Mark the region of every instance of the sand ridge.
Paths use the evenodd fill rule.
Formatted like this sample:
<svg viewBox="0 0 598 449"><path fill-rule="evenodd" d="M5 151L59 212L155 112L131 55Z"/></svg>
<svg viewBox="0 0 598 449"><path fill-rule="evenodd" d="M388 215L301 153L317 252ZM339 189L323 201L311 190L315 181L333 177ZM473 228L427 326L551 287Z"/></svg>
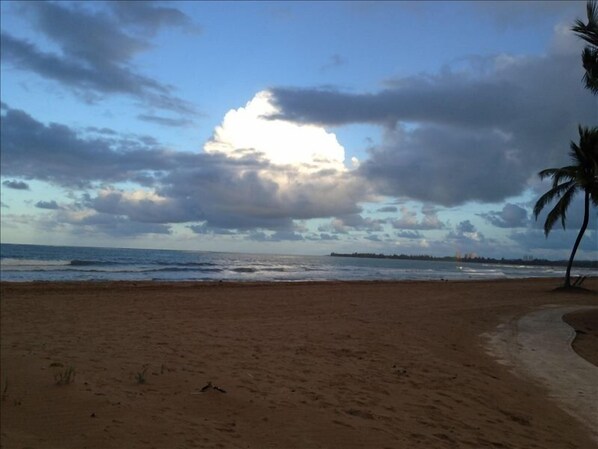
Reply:
<svg viewBox="0 0 598 449"><path fill-rule="evenodd" d="M487 354L482 335L504 322L548 304L598 304L595 294L582 297L550 292L558 280L517 280L461 282L339 282L279 284L109 283L73 283L1 284L1 377L9 385L1 406L1 447L72 448L188 448L192 447L297 448L369 447L392 448L595 448L587 428L559 408L543 386L515 375ZM70 365L76 369L75 382L57 387L54 376ZM587 280L586 285L598 291L596 280ZM210 382L226 392L211 388L200 392ZM145 368L145 384L136 380Z"/></svg>

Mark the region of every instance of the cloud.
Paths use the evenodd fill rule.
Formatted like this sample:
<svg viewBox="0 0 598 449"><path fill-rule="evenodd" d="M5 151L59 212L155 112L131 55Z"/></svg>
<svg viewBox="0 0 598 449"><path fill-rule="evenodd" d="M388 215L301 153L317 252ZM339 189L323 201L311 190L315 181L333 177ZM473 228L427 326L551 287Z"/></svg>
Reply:
<svg viewBox="0 0 598 449"><path fill-rule="evenodd" d="M459 223L456 228L457 233L461 235L464 234L470 234L475 233L476 229L474 225L468 220L466 220Z"/></svg>
<svg viewBox="0 0 598 449"><path fill-rule="evenodd" d="M261 116L272 108L267 95L259 94L244 107L230 111L207 144L204 153L167 151L152 137L119 134L107 129L87 128L83 132L57 123L43 124L23 111L7 108L2 117L1 158L3 174L45 181L68 188L100 189L84 198L81 204L101 214L127 217L136 223L184 223L203 222L206 228L219 229L288 231L293 229L293 220L351 215L360 212L359 202L371 198L367 183L344 166L344 150L333 135L320 127L266 119ZM120 189L109 184L121 182L138 183L139 187ZM259 130L258 138L251 131Z"/></svg>
<svg viewBox="0 0 598 449"><path fill-rule="evenodd" d="M395 229L410 230L428 230L443 229L446 225L438 218L436 209L429 207L423 207L422 212L423 216L420 221L416 212L407 208L408 207L401 206L401 218L392 220L390 222Z"/></svg>
<svg viewBox="0 0 598 449"><path fill-rule="evenodd" d="M364 236L365 239L374 242L380 242L382 241L378 235L374 234L372 234Z"/></svg>
<svg viewBox="0 0 598 449"><path fill-rule="evenodd" d="M401 231L396 233L396 236L400 238L413 239L421 239L425 237L418 231Z"/></svg>
<svg viewBox="0 0 598 449"><path fill-rule="evenodd" d="M370 150L370 158L360 165L360 173L365 177L370 179L378 192L385 195L399 196L421 201L448 206L454 206L468 201L497 202L507 197L520 193L530 175L517 156L512 156L505 148L502 137L496 133L481 133L477 131L459 129L443 126L423 126L409 132L398 125L396 129L385 133L383 144ZM488 134L494 134L493 138Z"/></svg>
<svg viewBox="0 0 598 449"><path fill-rule="evenodd" d="M332 54L326 64L322 65L320 69L322 71L326 71L337 68L345 64L346 64L346 60L341 56L338 54Z"/></svg>
<svg viewBox="0 0 598 449"><path fill-rule="evenodd" d="M355 230L371 232L379 232L383 230L383 226L386 221L381 219L373 219L369 217L364 217L357 213L351 213L334 218L329 224L320 226L318 229L320 231L345 234L352 230Z"/></svg>
<svg viewBox="0 0 598 449"><path fill-rule="evenodd" d="M544 252L551 253L551 257L559 257L564 259L568 257L577 236L578 230L568 230L556 229L546 238L542 230L535 229L528 229L521 231L514 231L508 236L526 251L535 251L541 254ZM588 229L584 235L579 248L581 258L586 258L595 259L596 251L598 247L598 232L594 229Z"/></svg>
<svg viewBox="0 0 598 449"><path fill-rule="evenodd" d="M64 186L88 186L95 181L123 181L132 180L137 176L146 175L147 182L160 177L165 170L170 170L179 165L190 163L198 157L189 153L180 153L170 152L161 148L151 139L140 137L129 137L101 134L97 137L86 137L65 125L53 123L46 125L38 121L23 111L9 108L2 116L2 132L0 138L2 150L0 155L4 176L17 176L51 182Z"/></svg>
<svg viewBox="0 0 598 449"><path fill-rule="evenodd" d="M455 226L455 229L447 233L444 240L452 242L460 247L472 249L479 248L488 241L483 234L477 230L475 226L468 220L463 220Z"/></svg>
<svg viewBox="0 0 598 449"><path fill-rule="evenodd" d="M85 235L94 235L98 233L114 237L134 237L151 234L171 234L170 226L164 224L146 223L136 222L125 216L114 215L110 214L96 213L92 211L63 211L55 216L53 224L59 226L70 225L71 233Z"/></svg>
<svg viewBox="0 0 598 449"><path fill-rule="evenodd" d="M529 223L527 210L514 204L506 203L501 211L492 211L487 213L477 214L493 225L502 228L509 228L526 227Z"/></svg>
<svg viewBox="0 0 598 449"><path fill-rule="evenodd" d="M344 165L344 149L338 142L335 135L318 126L297 124L286 121L265 119L265 115L276 112L268 92L260 92L244 107L232 110L226 114L221 125L217 127L212 138L204 147L204 153L219 162L216 171L207 166L179 170L174 174L177 178L168 192L171 196L205 198L202 207L209 224L218 227L251 227L288 228L291 220L344 215L359 212L358 202L370 196L367 185L363 180L354 176Z"/></svg>
<svg viewBox="0 0 598 449"><path fill-rule="evenodd" d="M277 231L271 234L260 231L253 231L248 234L247 239L260 242L269 242L292 241L300 241L305 239L302 235L292 231L286 230L280 230L282 231Z"/></svg>
<svg viewBox="0 0 598 449"><path fill-rule="evenodd" d="M370 148L369 158L361 163L358 170L363 177L372 180L377 193L449 206L455 206L469 201L498 202L522 192L527 188L529 179L546 166L558 166L566 163L568 141L575 138L577 123L592 123L595 119L595 100L583 87L581 80L583 74L579 58L580 43L568 34L557 34L558 41L572 44L556 45L546 55L521 57L505 55L467 57L457 66L447 65L436 74L423 74L389 80L385 89L370 93L348 93L333 89L271 88L272 101L280 111L271 118L335 126L357 123L377 124L384 130L381 143Z"/></svg>
<svg viewBox="0 0 598 449"><path fill-rule="evenodd" d="M299 169L313 173L327 169L343 171L344 149L338 142L335 135L318 126L307 124L297 124L282 120L269 120L265 117L275 115L278 111L272 102L271 95L267 90L258 93L243 107L229 111L225 116L221 125L216 128L213 138L204 146L204 151L209 154L220 153L232 158L238 158L250 155L260 156L276 165L293 165Z"/></svg>
<svg viewBox="0 0 598 449"><path fill-rule="evenodd" d="M317 234L311 235L306 238L308 240L312 240L331 241L338 241L339 239L340 238L336 235L327 233L321 233Z"/></svg>
<svg viewBox="0 0 598 449"><path fill-rule="evenodd" d="M117 2L110 2L108 5L113 11L118 20L121 24L132 25L151 35L155 34L160 28L169 26L178 27L190 33L200 33L202 28L198 25L193 23L189 17L176 8L161 6L155 2L143 1L121 1Z"/></svg>
<svg viewBox="0 0 598 449"><path fill-rule="evenodd" d="M2 184L6 187L11 189L20 190L28 190L30 189L29 185L25 182L24 181L12 180L5 180Z"/></svg>
<svg viewBox="0 0 598 449"><path fill-rule="evenodd" d="M170 8L158 8L148 4L136 6L125 4L111 6L117 13L118 20L101 10L85 8L80 4L69 4L42 2L26 2L18 5L21 15L33 21L37 30L60 49L60 53L45 51L36 44L3 32L1 38L2 60L19 69L36 73L40 76L57 82L88 100L95 101L105 95L120 94L131 96L146 105L186 115L193 115L195 111L192 105L173 94L172 87L136 72L131 62L138 53L148 50L151 46L146 38L131 32L140 27L152 35L161 26L172 25L177 11L181 20L180 11ZM129 23L136 25L130 30L123 25Z"/></svg>
<svg viewBox="0 0 598 449"><path fill-rule="evenodd" d="M193 121L183 118L174 118L151 115L145 114L141 114L136 117L140 120L165 126L174 127L184 127L192 125Z"/></svg>
<svg viewBox="0 0 598 449"><path fill-rule="evenodd" d="M385 212L392 213L396 213L398 210L399 209L395 206L385 206L376 210L378 212L387 213Z"/></svg>
<svg viewBox="0 0 598 449"><path fill-rule="evenodd" d="M55 210L60 208L60 206L56 203L57 202L53 200L51 201L38 201L35 205L35 207L42 209Z"/></svg>
<svg viewBox="0 0 598 449"><path fill-rule="evenodd" d="M186 226L196 234L205 235L236 235L236 232L229 229L217 228L207 226L205 223L200 225L192 225Z"/></svg>
<svg viewBox="0 0 598 449"><path fill-rule="evenodd" d="M185 204L174 198L163 197L154 191L141 190L129 191L118 190L113 188L105 188L98 191L96 196L86 201L86 206L100 213L126 216L135 222L146 223L175 223L192 221L201 218L201 213L191 208L186 209Z"/></svg>
<svg viewBox="0 0 598 449"><path fill-rule="evenodd" d="M551 17L554 21L564 17L568 17L582 10L586 2L576 1L557 1L511 2L474 2L470 3L476 13L489 17L499 28L505 31L513 29L520 29L527 26L532 27L536 24L538 20L546 20L546 17Z"/></svg>

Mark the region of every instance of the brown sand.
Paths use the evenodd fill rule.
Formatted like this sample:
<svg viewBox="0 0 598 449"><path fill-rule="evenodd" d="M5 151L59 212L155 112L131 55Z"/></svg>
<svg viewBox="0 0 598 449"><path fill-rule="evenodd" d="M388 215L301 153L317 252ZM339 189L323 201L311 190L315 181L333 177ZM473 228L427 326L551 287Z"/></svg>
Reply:
<svg viewBox="0 0 598 449"><path fill-rule="evenodd" d="M576 336L572 346L577 353L591 363L598 366L598 309L584 312L576 312L565 315L563 318L565 322L575 329Z"/></svg>
<svg viewBox="0 0 598 449"><path fill-rule="evenodd" d="M491 332L497 325L547 304L598 304L597 296L551 292L558 280L459 282L248 284L67 283L1 284L1 374L3 394L1 409L1 448L347 448L596 448L587 429L563 411L536 382L517 377L487 354L482 333ZM72 366L77 374L72 384L56 386L54 376ZM146 366L146 383L140 385L136 379ZM598 291L598 281L591 279L585 286ZM227 392L209 388L200 392L209 382Z"/></svg>

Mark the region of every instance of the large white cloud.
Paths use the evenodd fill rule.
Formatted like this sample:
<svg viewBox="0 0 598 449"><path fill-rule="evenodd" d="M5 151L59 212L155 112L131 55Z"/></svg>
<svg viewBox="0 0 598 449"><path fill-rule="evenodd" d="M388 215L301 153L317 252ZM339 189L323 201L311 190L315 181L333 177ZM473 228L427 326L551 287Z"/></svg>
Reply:
<svg viewBox="0 0 598 449"><path fill-rule="evenodd" d="M213 226L232 228L271 227L289 226L290 220L337 216L360 212L359 202L370 198L365 181L344 165L345 152L335 135L319 125L295 123L284 119L271 119L279 110L272 102L270 91L260 91L243 107L229 111L215 130L213 136L204 146L204 155L219 162L206 171L206 166L177 170L169 180L173 185L164 192L177 197L190 197L199 202L205 218Z"/></svg>
<svg viewBox="0 0 598 449"><path fill-rule="evenodd" d="M274 120L266 118L280 113L278 107L273 104L271 94L267 91L260 91L243 107L231 110L226 114L221 125L216 128L212 139L205 144L204 151L209 154L219 153L232 158L240 158L250 154L259 155L273 165L291 165L300 171L313 173L325 169L344 170L344 149L333 135L320 126L309 124L299 124L284 120Z"/></svg>

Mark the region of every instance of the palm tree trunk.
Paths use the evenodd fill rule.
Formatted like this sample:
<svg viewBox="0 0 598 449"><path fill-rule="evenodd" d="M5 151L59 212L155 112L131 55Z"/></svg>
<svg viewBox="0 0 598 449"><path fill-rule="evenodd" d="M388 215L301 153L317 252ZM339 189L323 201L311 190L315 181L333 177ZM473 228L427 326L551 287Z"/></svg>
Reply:
<svg viewBox="0 0 598 449"><path fill-rule="evenodd" d="M570 278L570 274L574 258L579 245L587 227L589 220L589 204L590 194L589 190L585 190L584 207L584 217L582 225L572 250L571 254L566 271L565 282L564 287L571 287Z"/></svg>

